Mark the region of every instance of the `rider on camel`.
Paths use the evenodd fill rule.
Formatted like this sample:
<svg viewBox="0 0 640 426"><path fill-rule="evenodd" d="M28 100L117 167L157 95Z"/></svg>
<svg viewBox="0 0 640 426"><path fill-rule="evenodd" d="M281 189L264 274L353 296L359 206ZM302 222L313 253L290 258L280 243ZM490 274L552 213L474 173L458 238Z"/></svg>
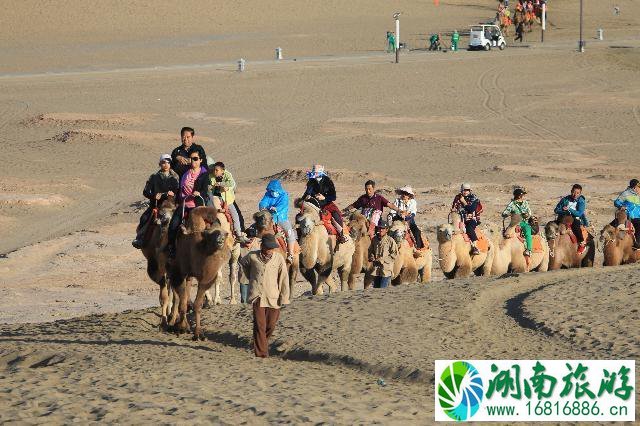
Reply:
<svg viewBox="0 0 640 426"><path fill-rule="evenodd" d="M343 234L343 219L340 211L334 202L336 199L336 193L334 184L325 171L324 166L317 164L312 166L312 170L306 173L308 179L305 192L301 198L304 201L309 201L311 198L317 200L319 207L331 214L336 229L338 233L338 243L344 243L346 240Z"/></svg>
<svg viewBox="0 0 640 426"><path fill-rule="evenodd" d="M526 192L524 188L518 187L513 190L513 198L512 200L505 209L502 214L503 218L509 217L513 214L517 214L521 216L521 220L519 225L525 238L525 248L524 255L528 257L531 256L532 244L532 229L528 221L532 216L532 212L528 200L525 199Z"/></svg>
<svg viewBox="0 0 640 426"><path fill-rule="evenodd" d="M455 213L459 214L464 223L466 232L471 242L471 255L480 255L477 245L478 236L477 238L476 228L480 223L480 215L482 212L482 205L478 197L472 192L472 188L470 183L466 182L461 185L459 194L457 194L453 201L451 209L451 213Z"/></svg>
<svg viewBox="0 0 640 426"><path fill-rule="evenodd" d="M569 195L562 198L555 207L554 211L557 216L556 223L561 224L564 217L571 217L573 218L571 226L572 231L575 236L579 246L578 249L578 254L583 254L587 246L582 233L581 226L588 226L588 221L586 215L586 199L582 194L582 186L578 184L574 184Z"/></svg>
<svg viewBox="0 0 640 426"><path fill-rule="evenodd" d="M175 171L171 170L171 156L168 154L162 154L159 160L159 170L150 176L146 183L143 191L143 195L150 200L149 206L142 215L138 226L136 230L136 237L132 242L133 247L140 249L144 247L145 242L143 238L153 211L160 203L170 197L175 197L179 189L179 178Z"/></svg>

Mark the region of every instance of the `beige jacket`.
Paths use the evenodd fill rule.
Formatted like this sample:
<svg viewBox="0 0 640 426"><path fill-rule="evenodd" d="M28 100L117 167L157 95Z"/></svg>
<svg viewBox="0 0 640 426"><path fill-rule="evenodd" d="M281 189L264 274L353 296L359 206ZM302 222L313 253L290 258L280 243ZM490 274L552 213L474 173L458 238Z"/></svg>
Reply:
<svg viewBox="0 0 640 426"><path fill-rule="evenodd" d="M256 299L260 299L260 307L266 307L279 309L283 305L289 304L289 286L288 273L286 263L282 255L276 251L266 263L262 258L259 251L253 251L240 260L240 264L246 277L249 279L249 301L252 305Z"/></svg>
<svg viewBox="0 0 640 426"><path fill-rule="evenodd" d="M375 276L388 277L392 276L394 261L398 254L398 248L396 242L389 235L385 235L381 240L378 236L374 237L369 249L369 255L374 255L374 261L370 270L370 275Z"/></svg>

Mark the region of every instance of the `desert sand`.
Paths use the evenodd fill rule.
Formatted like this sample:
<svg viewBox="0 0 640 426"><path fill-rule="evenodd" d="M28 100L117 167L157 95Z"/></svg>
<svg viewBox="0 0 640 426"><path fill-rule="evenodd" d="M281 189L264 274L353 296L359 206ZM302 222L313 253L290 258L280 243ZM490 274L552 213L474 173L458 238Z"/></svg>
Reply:
<svg viewBox="0 0 640 426"><path fill-rule="evenodd" d="M309 285L300 279L292 305L283 311L270 360L254 360L250 350L250 312L243 306L222 305L205 310L206 343L158 332L157 286L146 277L144 257L129 245L144 204L142 189L160 154L179 145L179 128L191 125L208 154L225 162L238 182L238 202L249 219L270 177L280 177L292 197L303 192L305 171L315 161L325 165L336 182L340 207L355 201L366 179L373 178L386 196L405 183L417 188L418 222L432 242L461 181L470 181L485 206L484 222L497 224L515 183L527 187L533 210L544 221L553 219L552 208L576 181L584 185L590 219L597 231L614 215L611 201L638 172L637 134L640 129L640 5L632 0L589 2L585 10L586 53L577 53L578 0L550 1L549 28L541 45L539 27L503 52L426 52L429 33L459 30L494 17L496 1L427 1L329 1L213 2L9 1L0 18L0 142L4 159L0 178L0 422L63 423L101 420L122 423L237 422L432 423L434 358L556 358L639 359L638 266L602 269L602 254L598 251L595 269L521 275L517 277L445 281L434 263L434 282L424 286L411 285L380 291L348 292L312 298ZM393 29L392 13L403 11L401 37L410 46L397 65L385 51L384 31ZM246 72L236 73L236 60L246 58ZM274 48L283 47L284 61L274 61ZM605 40L595 40L596 28L604 28Z"/></svg>

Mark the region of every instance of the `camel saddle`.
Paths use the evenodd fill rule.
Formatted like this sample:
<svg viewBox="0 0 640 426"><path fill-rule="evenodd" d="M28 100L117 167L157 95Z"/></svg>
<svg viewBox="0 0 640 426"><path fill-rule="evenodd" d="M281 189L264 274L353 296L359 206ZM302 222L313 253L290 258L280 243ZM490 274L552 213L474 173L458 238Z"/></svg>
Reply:
<svg viewBox="0 0 640 426"><path fill-rule="evenodd" d="M567 230L572 243L577 245L577 239L575 235L570 227L568 227ZM581 230L583 238L583 241L587 241L589 234L588 230L585 226L581 226Z"/></svg>
<svg viewBox="0 0 640 426"><path fill-rule="evenodd" d="M484 234L484 232L478 229L476 229L476 234L478 238L476 242L476 246L481 253L485 253L488 252L489 248L489 244L488 240ZM471 241L467 233L463 233L464 241L470 243Z"/></svg>
<svg viewBox="0 0 640 426"><path fill-rule="evenodd" d="M532 232L532 253L543 253L542 237L539 233L533 234ZM525 238L520 226L516 224L515 229L515 233L519 241L523 243L525 242Z"/></svg>
<svg viewBox="0 0 640 426"><path fill-rule="evenodd" d="M223 201L222 200L221 205L222 211L226 218L231 228L232 230L233 228L233 220L228 208L227 209L227 204Z"/></svg>
<svg viewBox="0 0 640 426"><path fill-rule="evenodd" d="M415 238L408 225L407 223L406 225L405 240L406 240L410 247L414 249L416 252L420 253L429 249L430 245L429 241L424 238L424 236L422 236L422 242L423 248L420 249L416 248L416 242Z"/></svg>
<svg viewBox="0 0 640 426"><path fill-rule="evenodd" d="M276 238L276 240L281 249L286 253L289 251L287 251L288 245L287 240L288 239L284 238L285 232L283 228L277 224L273 224L273 231Z"/></svg>

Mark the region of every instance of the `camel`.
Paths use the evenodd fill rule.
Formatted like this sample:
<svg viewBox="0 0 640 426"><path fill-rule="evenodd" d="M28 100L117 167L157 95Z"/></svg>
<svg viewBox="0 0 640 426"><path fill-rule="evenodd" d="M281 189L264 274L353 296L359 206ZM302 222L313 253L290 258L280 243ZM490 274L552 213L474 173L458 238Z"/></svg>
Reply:
<svg viewBox="0 0 640 426"><path fill-rule="evenodd" d="M634 237L633 226L629 227L626 211L619 208L616 212L616 217L619 227L614 227L608 223L602 230L600 234L600 240L604 257L603 266L616 266L624 264L634 263L640 260L640 250L633 249L634 241Z"/></svg>
<svg viewBox="0 0 640 426"><path fill-rule="evenodd" d="M231 252L228 264L229 268L230 304L237 304L238 287L240 275L239 261L241 256L241 248L239 242L234 241ZM230 235L232 235L232 226L230 220L221 208L220 200L215 196L213 200L213 205L216 210L215 215L211 209L208 213L209 217L204 220L210 222L216 219L220 222L222 229ZM223 304L220 295L220 289L221 281L217 279L214 283L214 294L213 298L209 289L205 293L206 301L211 305L218 305Z"/></svg>
<svg viewBox="0 0 640 426"><path fill-rule="evenodd" d="M388 234L397 242L399 253L394 263L392 285L398 285L404 283L414 283L416 282L425 283L429 281L431 277L432 257L432 250L428 248L419 252L420 256L414 257L414 249L409 243L406 238L407 229L405 221L401 220L394 220Z"/></svg>
<svg viewBox="0 0 640 426"><path fill-rule="evenodd" d="M370 223L365 216L358 212L354 212L351 216L348 225L351 238L353 238L355 244L355 248L352 260L352 263L348 279L348 286L349 290L355 290L355 275L365 273L364 281L364 288L368 288L372 285L373 279L366 274L366 271L371 268L371 263L368 259L368 252L372 241L369 232Z"/></svg>
<svg viewBox="0 0 640 426"><path fill-rule="evenodd" d="M199 282L196 296L193 306L195 317L194 340L204 339L203 331L200 323L202 306L205 298L205 292L217 281L222 280L222 268L230 259L234 244L234 239L228 231L222 228L218 215L219 210L214 207L197 207L190 212L186 226L182 225L176 241L176 258L170 270L171 282L177 292L179 307L179 319L175 326L177 333L190 331L187 319L187 310L189 298L189 290L186 283L188 277L194 278Z"/></svg>
<svg viewBox="0 0 640 426"><path fill-rule="evenodd" d="M548 270L549 254L549 249L545 238L539 234L539 226L537 226L537 218L533 218L532 230L534 241L534 248L528 262L524 254L525 246L524 242L520 238L518 225L521 220L521 215L513 214L510 223L503 233L495 233L500 235L494 241L495 252L491 269L491 275L502 275L509 272L522 273L524 272L535 271L543 272ZM535 238L539 238L541 249L536 250Z"/></svg>
<svg viewBox="0 0 640 426"><path fill-rule="evenodd" d="M549 248L549 265L548 270L555 270L563 268L592 267L594 262L595 254L595 244L593 236L589 231L586 242L586 249L580 256L577 252L578 244L572 240L571 225L572 217L567 217L568 219L559 224L555 221L548 222L545 227L545 235L547 239Z"/></svg>
<svg viewBox="0 0 640 426"><path fill-rule="evenodd" d="M254 225L252 227L257 231L254 239L246 246L242 246L242 257L251 251L255 250L259 250L262 236L269 234L274 234L274 224L272 215L269 211L263 210L253 214ZM288 265L288 273L289 279L290 295L293 295L294 287L299 269L299 256L300 248L297 242L295 244L294 251L295 255L292 263ZM278 250L286 260L287 257L287 253L283 246ZM286 241L286 236L284 238Z"/></svg>
<svg viewBox="0 0 640 426"><path fill-rule="evenodd" d="M311 283L313 295L323 295L323 284L328 284L330 294L335 291L337 287L333 277L335 272L339 273L342 290L346 290L348 279L351 269L355 244L351 237L345 235L347 241L340 244L336 250L335 237L329 235L320 216L319 208L304 201L302 213L295 218L299 228L299 242L301 250L300 257L300 272Z"/></svg>
<svg viewBox="0 0 640 426"><path fill-rule="evenodd" d="M171 309L171 318L169 321L169 313L170 299L169 294L170 284L168 279L167 264L167 255L166 248L168 241L168 226L176 206L173 197L169 197L161 203L155 211L146 231L148 238L146 244L141 250L147 261L147 273L150 278L160 286L159 301L161 309L161 322L159 326L161 329L166 330L170 324L174 324L177 318L178 313L177 308L177 303L174 303Z"/></svg>
<svg viewBox="0 0 640 426"><path fill-rule="evenodd" d="M465 240L464 233L460 227L460 219L458 215L454 215L453 223L447 223L439 226L437 230L437 237L439 244L439 264L446 278L465 278L471 276L472 274L485 276L490 274L494 253L493 244L489 239L486 251L481 250L480 255L473 256L470 254L471 248L470 242Z"/></svg>

